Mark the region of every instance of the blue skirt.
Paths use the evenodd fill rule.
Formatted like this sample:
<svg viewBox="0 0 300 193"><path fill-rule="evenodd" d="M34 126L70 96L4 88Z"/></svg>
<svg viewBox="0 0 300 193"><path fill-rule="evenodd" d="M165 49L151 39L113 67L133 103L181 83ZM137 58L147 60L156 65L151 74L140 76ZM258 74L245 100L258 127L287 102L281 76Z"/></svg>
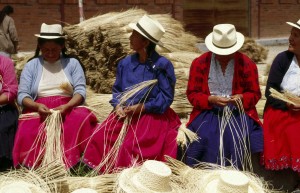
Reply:
<svg viewBox="0 0 300 193"><path fill-rule="evenodd" d="M237 109L232 110L232 115L229 121L221 123L223 111L219 109L213 109L211 110L207 110L198 115L188 127L192 131L198 134L200 140L190 144L187 148L186 157L186 164L192 166L201 162L205 162L217 164L221 164L225 166L232 165L236 167L241 168L244 161L245 152L252 153L262 152L263 148L263 134L262 127L246 114L240 114ZM222 141L219 139L221 138L220 131L222 128L223 134ZM220 140L222 148L222 155L220 152Z"/></svg>

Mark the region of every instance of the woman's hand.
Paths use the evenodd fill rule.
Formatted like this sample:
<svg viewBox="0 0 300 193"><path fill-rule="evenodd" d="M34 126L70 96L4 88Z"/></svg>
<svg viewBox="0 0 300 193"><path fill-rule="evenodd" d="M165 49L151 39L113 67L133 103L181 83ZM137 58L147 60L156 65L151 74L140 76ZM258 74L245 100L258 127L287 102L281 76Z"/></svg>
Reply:
<svg viewBox="0 0 300 193"><path fill-rule="evenodd" d="M230 103L231 103L236 106L238 106L238 101L240 100L242 103L243 99L243 95L241 94L237 94L230 97Z"/></svg>
<svg viewBox="0 0 300 193"><path fill-rule="evenodd" d="M124 112L128 115L134 115L132 116L136 115L139 115L144 112L145 112L145 109L144 104L140 103L138 104L134 104L136 105L129 106L125 108L124 107Z"/></svg>
<svg viewBox="0 0 300 193"><path fill-rule="evenodd" d="M37 104L37 109L38 113L42 116L46 116L50 114L51 114L51 112L49 108L43 104L39 103L35 103Z"/></svg>
<svg viewBox="0 0 300 193"><path fill-rule="evenodd" d="M115 113L116 111L116 113L119 118L123 118L126 117L126 114L122 106L118 105L116 107Z"/></svg>
<svg viewBox="0 0 300 193"><path fill-rule="evenodd" d="M53 109L54 110L59 110L61 114L66 114L66 113L70 108L71 107L66 104L62 105L61 105Z"/></svg>
<svg viewBox="0 0 300 193"><path fill-rule="evenodd" d="M287 106L289 110L294 111L300 111L300 105L295 105L290 103L286 103Z"/></svg>
<svg viewBox="0 0 300 193"><path fill-rule="evenodd" d="M216 105L222 107L226 106L230 101L230 99L225 97L214 95L210 95L208 98L208 102L213 105Z"/></svg>

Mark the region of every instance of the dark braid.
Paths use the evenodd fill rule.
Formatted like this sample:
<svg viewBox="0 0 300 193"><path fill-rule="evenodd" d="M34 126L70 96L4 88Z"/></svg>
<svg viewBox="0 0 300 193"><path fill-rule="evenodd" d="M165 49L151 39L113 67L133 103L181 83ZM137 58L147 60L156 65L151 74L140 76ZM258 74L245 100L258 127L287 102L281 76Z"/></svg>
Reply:
<svg viewBox="0 0 300 193"><path fill-rule="evenodd" d="M39 37L37 41L37 48L36 48L34 56L28 60L28 62L33 59L39 57L40 53L40 46L41 46L47 42L53 42L61 46L63 46L63 48L61 52L62 56L66 58L74 58L78 60L80 64L83 69L84 73L86 72L85 68L80 59L76 56L67 54L67 50L65 46L65 38L48 39L42 38Z"/></svg>
<svg viewBox="0 0 300 193"><path fill-rule="evenodd" d="M147 56L147 60L151 65L152 67L153 63L153 62L151 58L152 54L155 50L156 44L150 41L149 40L149 44L146 49Z"/></svg>
<svg viewBox="0 0 300 193"><path fill-rule="evenodd" d="M13 7L9 5L5 5L7 6L4 6L0 13L0 23L1 25L6 15L9 15L13 13L14 11Z"/></svg>

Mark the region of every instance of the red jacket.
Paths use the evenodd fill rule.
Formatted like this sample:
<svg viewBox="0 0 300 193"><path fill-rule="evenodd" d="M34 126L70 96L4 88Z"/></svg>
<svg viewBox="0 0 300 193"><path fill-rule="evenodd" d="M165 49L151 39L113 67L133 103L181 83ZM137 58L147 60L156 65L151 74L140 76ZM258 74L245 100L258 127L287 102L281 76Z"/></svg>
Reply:
<svg viewBox="0 0 300 193"><path fill-rule="evenodd" d="M232 95L239 94L243 94L243 106L246 113L248 115L261 125L255 106L261 97L261 92L259 87L258 74L257 67L255 63L245 55L239 52L236 52L234 58L234 72L232 86ZM189 121L187 124L188 126L204 109L212 109L212 105L208 103L208 98L210 95L208 84L208 79L212 54L212 52L206 52L192 62L190 69L190 72L186 94L189 101L192 105L193 109L191 113Z"/></svg>

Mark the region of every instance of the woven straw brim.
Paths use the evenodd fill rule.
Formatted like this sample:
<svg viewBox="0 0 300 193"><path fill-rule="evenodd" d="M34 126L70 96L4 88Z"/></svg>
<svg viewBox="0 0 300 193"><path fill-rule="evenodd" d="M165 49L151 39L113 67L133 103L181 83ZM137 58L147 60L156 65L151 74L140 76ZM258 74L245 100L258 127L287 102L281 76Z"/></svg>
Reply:
<svg viewBox="0 0 300 193"><path fill-rule="evenodd" d="M117 184L118 188L117 186L117 192L123 193L121 192L132 193L176 193L181 192L183 191L179 191L176 186L171 180L170 185L172 189L172 190L168 192L162 192L154 191L145 187L141 186L139 186L137 187L133 181L135 174L139 171L140 167L135 167L137 168L128 168L122 171L119 177Z"/></svg>
<svg viewBox="0 0 300 193"><path fill-rule="evenodd" d="M202 176L197 183L198 184L197 187L200 191L198 192L209 193L222 193L218 191L217 190L217 186L220 175L222 172L226 172L226 170L210 170L212 171L207 171L207 173ZM243 172L249 179L249 185L248 192L246 193L265 193L263 185L257 177L257 179L253 176L249 175L244 172ZM234 193L234 189L232 189L233 191Z"/></svg>
<svg viewBox="0 0 300 193"><path fill-rule="evenodd" d="M97 193L97 191L93 189L89 188L79 188L81 189L77 189L71 192L72 193Z"/></svg>
<svg viewBox="0 0 300 193"><path fill-rule="evenodd" d="M30 183L20 180L18 181L9 181L4 183L6 184L1 184L0 193L47 193L41 189L41 188L34 184Z"/></svg>

